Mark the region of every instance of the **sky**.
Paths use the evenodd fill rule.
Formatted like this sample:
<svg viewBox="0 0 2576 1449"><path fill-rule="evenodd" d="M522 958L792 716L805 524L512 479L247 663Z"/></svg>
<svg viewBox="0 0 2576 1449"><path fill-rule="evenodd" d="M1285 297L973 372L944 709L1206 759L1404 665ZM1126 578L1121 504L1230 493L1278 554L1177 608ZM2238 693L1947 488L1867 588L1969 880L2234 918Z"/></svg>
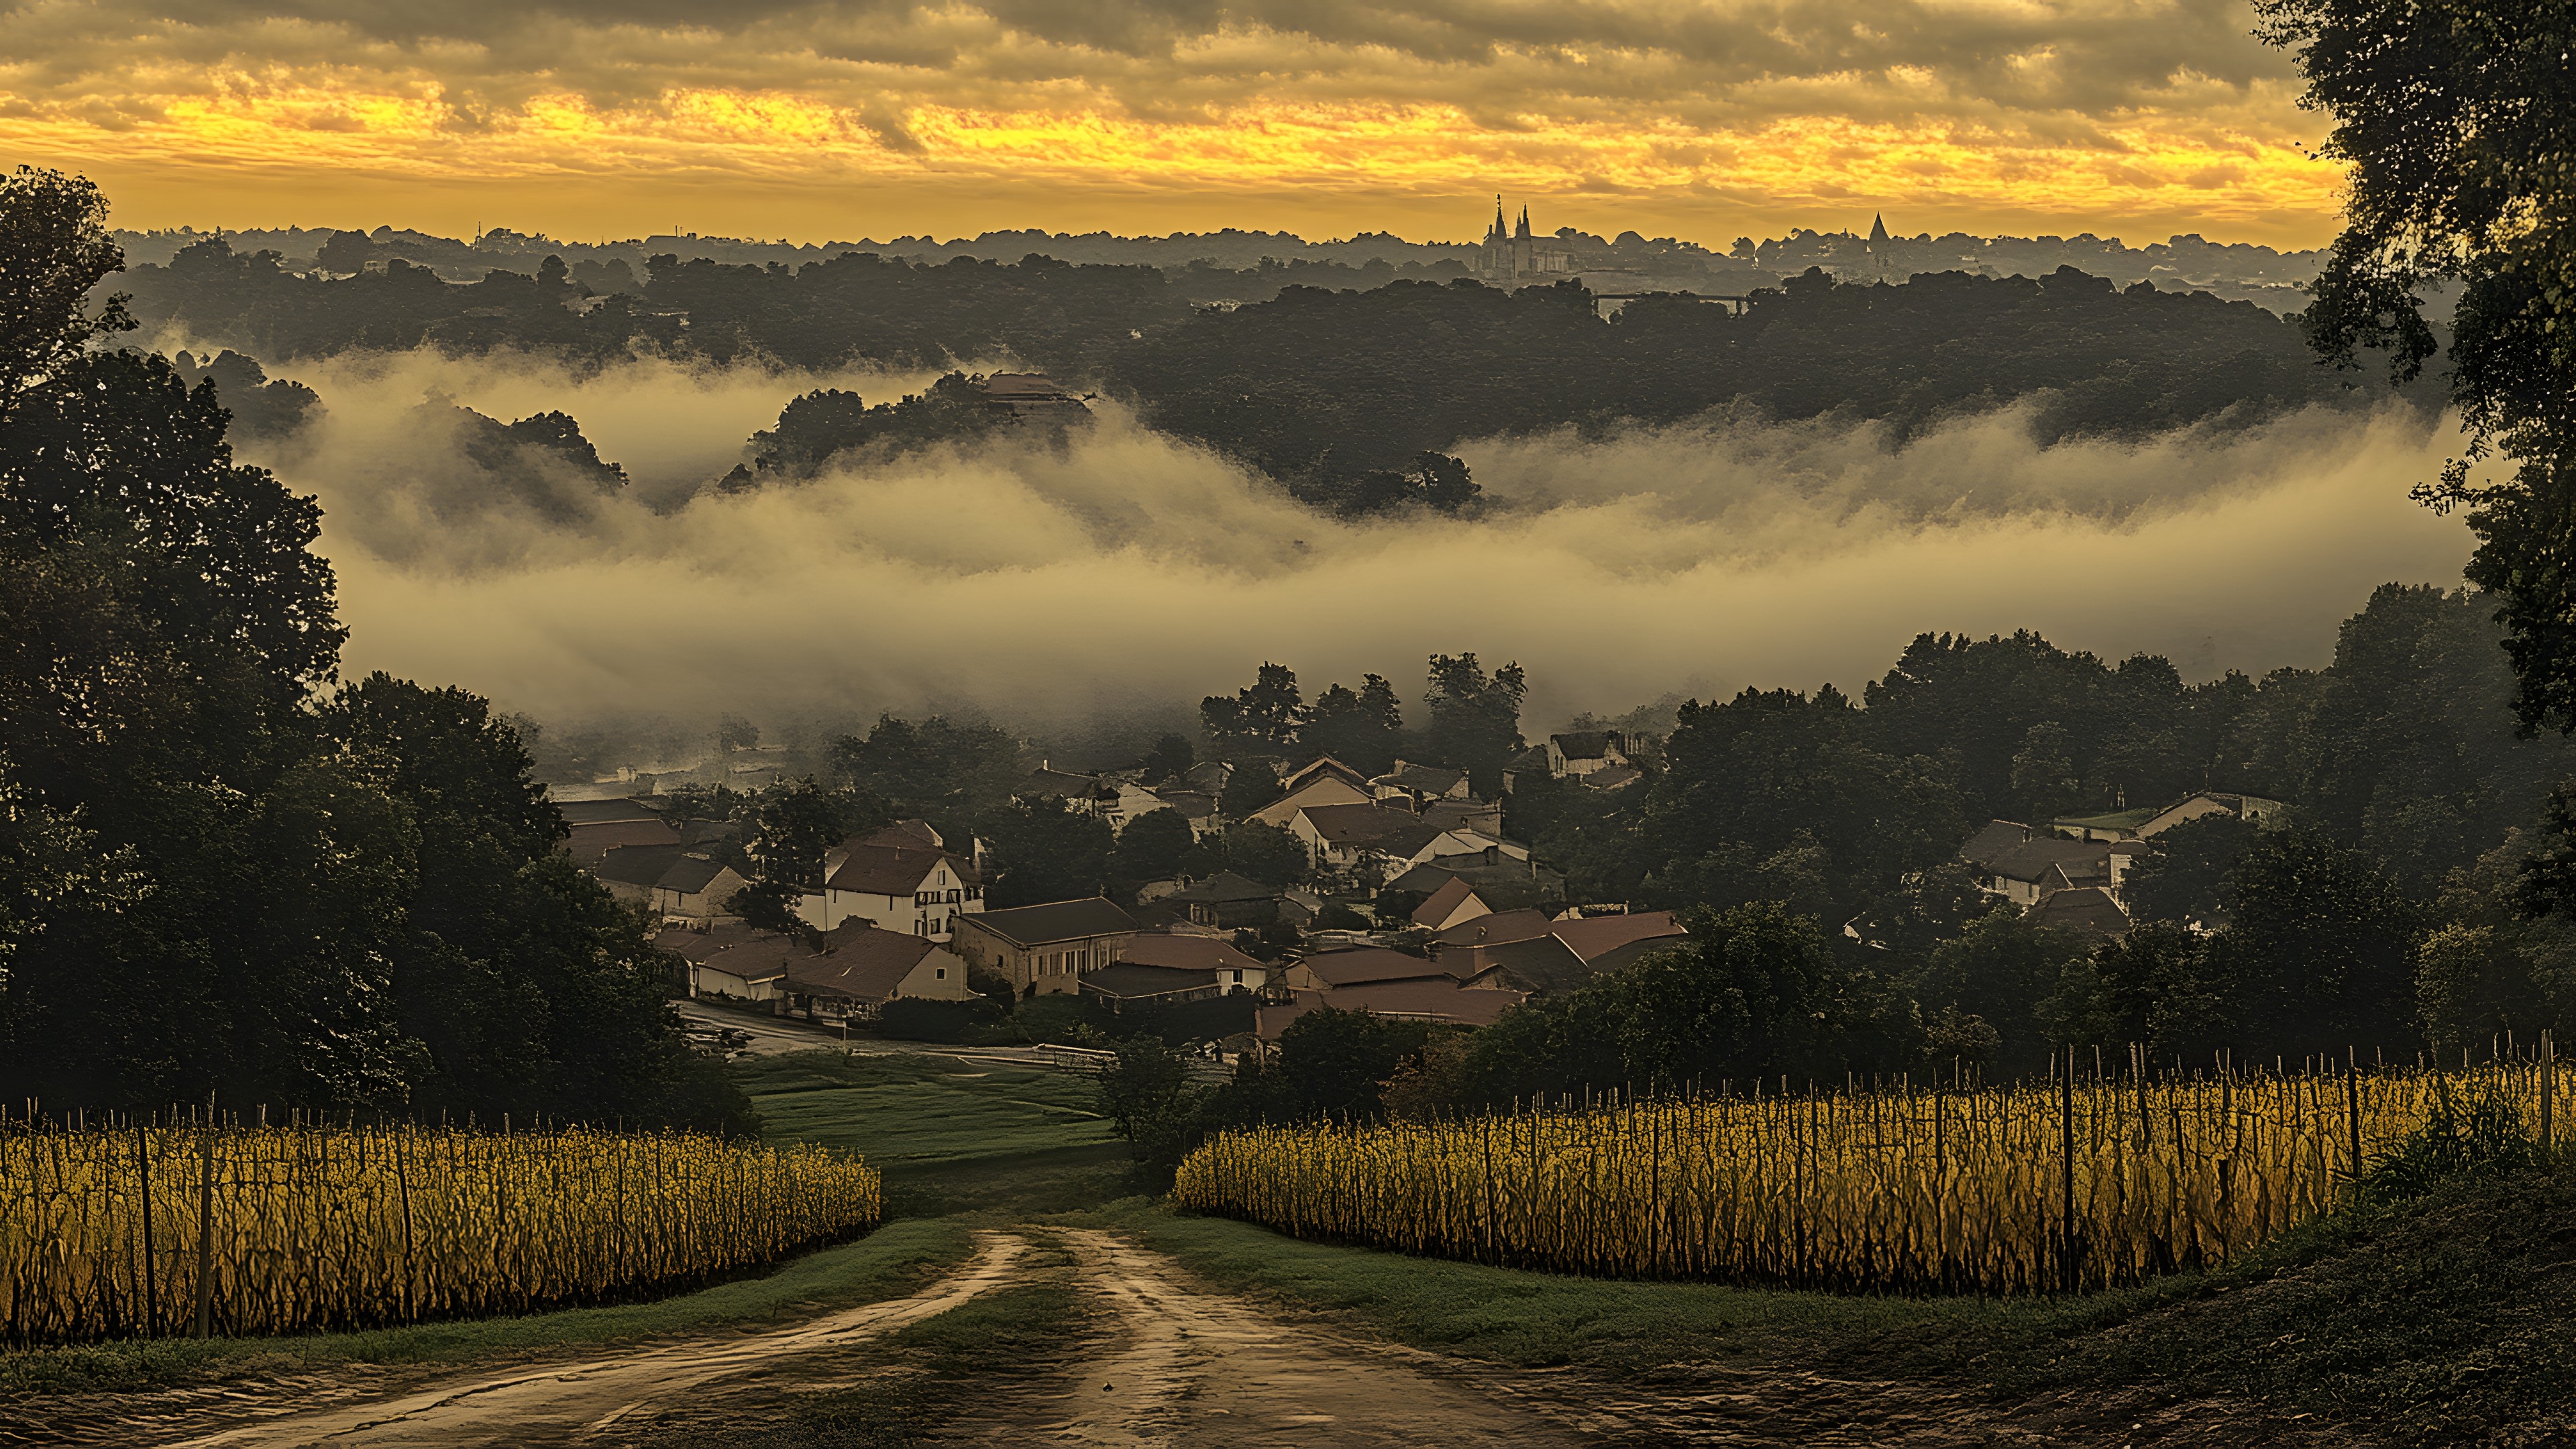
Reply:
<svg viewBox="0 0 2576 1449"><path fill-rule="evenodd" d="M1699 240L1866 227L1877 212L1899 233L2100 234L2140 245L2182 232L2283 246L2320 245L2334 233L2341 171L2307 154L2324 124L2299 108L2291 58L2256 41L2245 0L857 0L623 0L199 0L184 8L127 0L0 0L0 157L85 172L107 189L122 227L396 224L454 235L496 225L587 241L673 230L806 241L1024 228L1133 234L1235 227L1470 241L1504 192L1541 224Z"/></svg>

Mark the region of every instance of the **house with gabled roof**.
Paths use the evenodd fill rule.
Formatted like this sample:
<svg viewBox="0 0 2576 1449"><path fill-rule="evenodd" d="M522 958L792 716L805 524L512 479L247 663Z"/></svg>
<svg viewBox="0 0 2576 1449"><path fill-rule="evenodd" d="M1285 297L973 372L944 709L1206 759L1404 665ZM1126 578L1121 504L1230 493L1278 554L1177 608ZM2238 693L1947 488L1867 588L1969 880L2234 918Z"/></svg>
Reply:
<svg viewBox="0 0 2576 1449"><path fill-rule="evenodd" d="M1549 736L1545 747L1549 772L1555 778L1581 778L1603 769L1631 765L1628 736L1621 730L1593 730L1560 733Z"/></svg>
<svg viewBox="0 0 2576 1449"><path fill-rule="evenodd" d="M1464 878L1452 874L1446 883L1435 890L1411 914L1411 924L1437 933L1472 919L1492 913L1492 909Z"/></svg>
<svg viewBox="0 0 2576 1449"><path fill-rule="evenodd" d="M663 814L631 798L553 802L565 820L570 834L561 846L579 866L592 869L612 849L645 846L677 846L683 843L681 832Z"/></svg>
<svg viewBox="0 0 2576 1449"><path fill-rule="evenodd" d="M965 1000L973 996L964 960L953 951L925 937L889 931L855 921L822 935L804 954L787 958L778 991L785 1012L817 1020L864 1020L877 1018L887 1003L899 999Z"/></svg>
<svg viewBox="0 0 2576 1449"><path fill-rule="evenodd" d="M842 843L825 854L823 887L800 898L799 915L819 930L831 931L855 919L936 942L952 940L958 918L984 910L981 874L971 861L948 851L938 833L924 822L908 819Z"/></svg>
<svg viewBox="0 0 2576 1449"><path fill-rule="evenodd" d="M1276 827L1293 828L1290 823L1301 810L1315 807L1371 804L1376 798L1363 778L1326 756L1284 783L1281 794L1246 818Z"/></svg>
<svg viewBox="0 0 2576 1449"><path fill-rule="evenodd" d="M1100 896L958 916L955 946L970 967L1003 977L1020 996L1078 993L1081 973L1113 964L1121 950L1139 933L1138 923L1120 906Z"/></svg>
<svg viewBox="0 0 2576 1449"><path fill-rule="evenodd" d="M1463 802L1472 800L1468 776L1464 771L1397 759L1388 773L1373 778L1368 782L1375 799L1399 804L1417 813L1435 801Z"/></svg>

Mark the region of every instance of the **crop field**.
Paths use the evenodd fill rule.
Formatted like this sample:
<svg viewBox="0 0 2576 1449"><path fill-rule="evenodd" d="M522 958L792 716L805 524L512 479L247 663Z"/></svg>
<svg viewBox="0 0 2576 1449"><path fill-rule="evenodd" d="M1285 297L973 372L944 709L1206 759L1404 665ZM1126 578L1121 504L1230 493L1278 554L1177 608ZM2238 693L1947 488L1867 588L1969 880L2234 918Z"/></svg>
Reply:
<svg viewBox="0 0 2576 1449"><path fill-rule="evenodd" d="M180 1334L252 1335L378 1326L599 1303L637 1292L700 1284L875 1225L882 1213L879 1175L859 1160L810 1145L764 1148L682 1133L621 1134L585 1129L497 1132L401 1125L123 1125L74 1128L43 1122L0 1126L0 1342L23 1345Z"/></svg>
<svg viewBox="0 0 2576 1449"><path fill-rule="evenodd" d="M1986 1090L1857 1089L1835 1094L1559 1103L1510 1113L1379 1126L1270 1128L1225 1134L1203 1145L1180 1168L1173 1201L1187 1210L1247 1219L1295 1235L1510 1266L1610 1276L1708 1278L1836 1290L2007 1293L2127 1285L2173 1269L2215 1264L2329 1209L2352 1191L2359 1171L2427 1127L2477 1104L2548 1144L2567 1067L2507 1061L2464 1072L2343 1070L2162 1079L2098 1075Z"/></svg>

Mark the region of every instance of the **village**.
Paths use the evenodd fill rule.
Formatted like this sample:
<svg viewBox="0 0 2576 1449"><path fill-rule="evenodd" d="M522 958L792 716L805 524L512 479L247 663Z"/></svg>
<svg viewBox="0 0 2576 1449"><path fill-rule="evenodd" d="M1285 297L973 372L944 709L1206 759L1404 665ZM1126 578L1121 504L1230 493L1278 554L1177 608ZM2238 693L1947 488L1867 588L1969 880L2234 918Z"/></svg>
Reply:
<svg viewBox="0 0 2576 1449"><path fill-rule="evenodd" d="M923 819L903 819L831 845L812 881L765 883L733 824L672 820L669 800L656 795L560 799L572 860L659 923L658 945L684 964L688 998L837 1030L903 1034L902 1022L956 1018L887 1010L897 1002L969 1005L1067 997L1118 1020L1184 1008L1200 1053L1228 1064L1273 1043L1298 1018L1325 1008L1451 1028L1478 1029L1532 998L1565 995L1646 955L1686 944L1690 934L1678 912L1569 896L1567 868L1503 833L1511 785L1534 774L1590 792L1642 791L1660 750L1654 738L1612 728L1553 733L1514 760L1499 798L1479 798L1466 771L1403 760L1372 776L1328 754L1202 762L1147 785L1145 769L1082 773L1036 761L1014 796L1096 818L1121 835L1148 816L1176 819L1199 841L1248 823L1281 832L1297 845L1295 880L1261 881L1230 868L1145 882L1128 891L991 908L985 892L992 848L982 839L949 840ZM2168 829L2218 815L2260 825L2281 815L2283 802L2241 793L2198 791L2162 805L2026 822L1993 820L1960 844L1956 858L1995 908L2093 940L2116 941L2132 929L2127 887ZM788 929L765 928L744 916L746 892L782 883L796 920ZM1256 770L1267 802L1230 819L1219 807Z"/></svg>

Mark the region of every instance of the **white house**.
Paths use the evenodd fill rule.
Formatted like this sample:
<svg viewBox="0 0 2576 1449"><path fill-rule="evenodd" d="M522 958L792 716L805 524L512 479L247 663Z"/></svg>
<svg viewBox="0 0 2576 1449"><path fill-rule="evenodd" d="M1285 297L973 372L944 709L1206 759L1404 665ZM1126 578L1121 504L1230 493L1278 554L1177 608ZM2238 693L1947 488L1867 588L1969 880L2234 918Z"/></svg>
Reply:
<svg viewBox="0 0 2576 1449"><path fill-rule="evenodd" d="M906 821L837 847L826 855L823 889L800 898L797 913L816 929L830 932L853 920L866 920L881 928L934 941L950 940L957 916L984 910L980 874L971 863L946 851L935 831L918 821Z"/></svg>
<svg viewBox="0 0 2576 1449"><path fill-rule="evenodd" d="M1631 764L1628 739L1623 731L1599 730L1552 734L1545 745L1550 774L1557 779L1585 777L1597 771Z"/></svg>

